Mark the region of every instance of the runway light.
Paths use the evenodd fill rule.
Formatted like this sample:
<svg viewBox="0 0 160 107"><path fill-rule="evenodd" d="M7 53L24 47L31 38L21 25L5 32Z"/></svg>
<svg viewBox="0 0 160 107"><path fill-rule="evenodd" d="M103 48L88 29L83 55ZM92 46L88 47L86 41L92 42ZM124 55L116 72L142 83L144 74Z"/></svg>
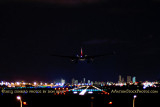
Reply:
<svg viewBox="0 0 160 107"><path fill-rule="evenodd" d="M91 94L94 92L91 91L87 93Z"/></svg>
<svg viewBox="0 0 160 107"><path fill-rule="evenodd" d="M77 92L75 91L72 93L77 94Z"/></svg>
<svg viewBox="0 0 160 107"><path fill-rule="evenodd" d="M86 93L86 89L82 91L81 91L79 95L84 95Z"/></svg>
<svg viewBox="0 0 160 107"><path fill-rule="evenodd" d="M111 100L108 104L112 104Z"/></svg>

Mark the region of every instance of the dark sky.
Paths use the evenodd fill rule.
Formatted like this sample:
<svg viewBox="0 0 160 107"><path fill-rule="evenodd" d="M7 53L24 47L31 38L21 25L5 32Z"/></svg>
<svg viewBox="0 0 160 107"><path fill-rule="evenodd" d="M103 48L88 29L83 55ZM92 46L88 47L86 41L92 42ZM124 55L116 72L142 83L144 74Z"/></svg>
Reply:
<svg viewBox="0 0 160 107"><path fill-rule="evenodd" d="M30 0L29 2L23 1L14 1L10 2L9 0L6 2L0 2L0 80L15 81L15 80L36 81L34 80L43 81L48 81L59 80L63 78L70 82L73 77L81 81L84 76L87 80L110 81L118 82L118 75L120 74L126 79L126 75L136 76L138 80L156 80L160 78L160 39L159 35L160 25L160 2L157 0L152 1L146 0L109 0L105 1L101 0L69 0L68 2L64 0ZM75 64L71 63L70 60L62 58L52 57L51 54L70 55L75 55L80 53L80 48L83 47L84 54L91 55L95 55L109 53L114 51L117 53L112 56L108 56L95 59L93 63L89 64L82 62Z"/></svg>

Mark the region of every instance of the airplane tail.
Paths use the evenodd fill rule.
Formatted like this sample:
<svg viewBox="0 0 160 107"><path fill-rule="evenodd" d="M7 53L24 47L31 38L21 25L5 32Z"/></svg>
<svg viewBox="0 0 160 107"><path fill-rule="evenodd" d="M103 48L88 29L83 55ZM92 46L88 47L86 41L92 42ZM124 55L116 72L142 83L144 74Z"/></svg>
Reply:
<svg viewBox="0 0 160 107"><path fill-rule="evenodd" d="M83 56L83 51L81 47L81 56Z"/></svg>

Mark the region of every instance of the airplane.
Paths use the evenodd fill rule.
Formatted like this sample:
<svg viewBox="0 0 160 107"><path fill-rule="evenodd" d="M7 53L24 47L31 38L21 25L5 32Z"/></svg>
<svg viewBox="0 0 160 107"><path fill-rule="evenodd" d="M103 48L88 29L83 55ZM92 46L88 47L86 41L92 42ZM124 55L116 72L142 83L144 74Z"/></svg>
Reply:
<svg viewBox="0 0 160 107"><path fill-rule="evenodd" d="M81 50L80 55L74 56L70 56L56 55L51 55L57 57L69 58L71 61L71 62L78 63L76 62L80 61L83 62L81 61L86 61L88 63L93 62L94 58L98 57L107 56L115 54L115 52L111 53L109 53L101 55L97 55L91 56L85 55L83 54L83 50L81 47Z"/></svg>

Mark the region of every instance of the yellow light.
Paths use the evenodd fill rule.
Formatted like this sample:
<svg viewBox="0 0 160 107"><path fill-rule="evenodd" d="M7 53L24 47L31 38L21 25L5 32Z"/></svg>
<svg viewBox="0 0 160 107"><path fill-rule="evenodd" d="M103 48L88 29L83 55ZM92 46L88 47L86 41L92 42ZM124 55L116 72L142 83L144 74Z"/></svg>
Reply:
<svg viewBox="0 0 160 107"><path fill-rule="evenodd" d="M22 103L25 105L27 105L27 103L25 102Z"/></svg>
<svg viewBox="0 0 160 107"><path fill-rule="evenodd" d="M112 102L107 103L110 104L112 104Z"/></svg>

